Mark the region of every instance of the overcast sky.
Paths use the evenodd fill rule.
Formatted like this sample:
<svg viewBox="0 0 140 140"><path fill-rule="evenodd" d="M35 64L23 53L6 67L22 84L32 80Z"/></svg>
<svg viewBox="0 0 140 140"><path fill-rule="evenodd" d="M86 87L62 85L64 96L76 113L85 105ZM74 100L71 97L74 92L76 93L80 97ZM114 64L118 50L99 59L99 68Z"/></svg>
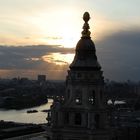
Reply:
<svg viewBox="0 0 140 140"><path fill-rule="evenodd" d="M73 53L77 42L80 38L83 24L82 16L85 11L89 12L91 16L90 25L92 34L91 35L96 45L97 55L100 63L104 72L104 77L113 80L121 81L124 80L140 80L140 15L140 7L139 9L140 1L138 0L134 1L130 0L57 0L0 0L0 65L0 77L5 77L26 76L31 78L35 78L37 74L46 74L49 79L65 79L68 67L73 58Z"/></svg>

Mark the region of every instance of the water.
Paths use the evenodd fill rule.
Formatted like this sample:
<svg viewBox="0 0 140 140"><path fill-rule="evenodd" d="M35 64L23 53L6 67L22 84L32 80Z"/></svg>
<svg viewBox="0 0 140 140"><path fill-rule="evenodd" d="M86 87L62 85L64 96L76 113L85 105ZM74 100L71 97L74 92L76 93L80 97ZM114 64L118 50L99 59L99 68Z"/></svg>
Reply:
<svg viewBox="0 0 140 140"><path fill-rule="evenodd" d="M46 122L47 113L45 112L41 112L41 110L48 109L50 109L50 105L52 104L52 100L50 99L48 99L48 103L45 104L40 106L26 109L18 110L2 110L1 108L0 113L0 120L9 121L19 122L24 123L33 123L37 124L42 123L46 123L47 121ZM27 113L27 110L35 110L34 109L39 111L36 113Z"/></svg>
<svg viewBox="0 0 140 140"><path fill-rule="evenodd" d="M48 98L48 103L45 104L40 106L26 109L20 110L0 110L0 120L9 121L19 122L24 123L33 123L37 124L42 123L46 123L47 121L46 122L47 113L45 112L41 112L41 110L48 109L50 109L50 105L52 105L53 100L49 99ZM27 110L35 110L34 109L39 111L36 113L27 113ZM123 103L121 102L126 103L123 101L116 101L116 103L121 103L119 102Z"/></svg>

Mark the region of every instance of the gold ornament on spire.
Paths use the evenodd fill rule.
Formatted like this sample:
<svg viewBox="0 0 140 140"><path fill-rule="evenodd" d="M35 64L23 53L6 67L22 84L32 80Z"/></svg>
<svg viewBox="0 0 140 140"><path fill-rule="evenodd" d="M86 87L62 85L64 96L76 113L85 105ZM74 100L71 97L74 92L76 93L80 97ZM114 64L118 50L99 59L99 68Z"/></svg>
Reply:
<svg viewBox="0 0 140 140"><path fill-rule="evenodd" d="M90 16L88 12L85 12L83 16L83 19L85 22L83 26L82 37L83 38L90 38L91 31L90 33L89 29L90 29L88 22L90 18Z"/></svg>

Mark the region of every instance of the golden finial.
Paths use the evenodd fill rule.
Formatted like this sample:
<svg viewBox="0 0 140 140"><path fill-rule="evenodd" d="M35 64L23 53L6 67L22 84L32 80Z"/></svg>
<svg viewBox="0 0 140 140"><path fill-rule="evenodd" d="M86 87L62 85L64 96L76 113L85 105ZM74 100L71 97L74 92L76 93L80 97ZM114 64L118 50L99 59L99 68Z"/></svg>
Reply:
<svg viewBox="0 0 140 140"><path fill-rule="evenodd" d="M83 16L83 20L86 22L88 22L90 18L90 16L88 12L85 12Z"/></svg>
<svg viewBox="0 0 140 140"><path fill-rule="evenodd" d="M88 12L85 12L83 16L83 19L85 22L83 26L82 37L83 38L90 38L90 33L89 29L90 29L88 22L90 18L90 16Z"/></svg>

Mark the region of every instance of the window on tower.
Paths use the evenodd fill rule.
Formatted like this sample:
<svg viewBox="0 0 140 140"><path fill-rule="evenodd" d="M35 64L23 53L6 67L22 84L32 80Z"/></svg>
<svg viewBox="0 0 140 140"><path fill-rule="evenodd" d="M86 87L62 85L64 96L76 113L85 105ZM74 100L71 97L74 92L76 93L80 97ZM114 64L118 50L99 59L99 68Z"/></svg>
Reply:
<svg viewBox="0 0 140 140"><path fill-rule="evenodd" d="M103 97L103 93L101 89L100 94L100 98L102 101Z"/></svg>
<svg viewBox="0 0 140 140"><path fill-rule="evenodd" d="M95 91L94 90L90 93L89 97L89 101L91 104L95 104Z"/></svg>
<svg viewBox="0 0 140 140"><path fill-rule="evenodd" d="M98 129L99 127L100 120L100 116L101 115L97 114L94 116L95 124L95 128Z"/></svg>
<svg viewBox="0 0 140 140"><path fill-rule="evenodd" d="M55 113L56 121L56 125L58 122L58 112Z"/></svg>
<svg viewBox="0 0 140 140"><path fill-rule="evenodd" d="M68 124L69 122L69 112L65 112L64 117L64 124Z"/></svg>
<svg viewBox="0 0 140 140"><path fill-rule="evenodd" d="M81 78L82 77L81 73L77 73L77 78Z"/></svg>
<svg viewBox="0 0 140 140"><path fill-rule="evenodd" d="M69 100L70 96L70 89L68 89L67 92L67 97Z"/></svg>
<svg viewBox="0 0 140 140"><path fill-rule="evenodd" d="M82 121L81 113L75 113L75 125L81 125Z"/></svg>
<svg viewBox="0 0 140 140"><path fill-rule="evenodd" d="M86 113L86 123L88 127L88 113Z"/></svg>
<svg viewBox="0 0 140 140"><path fill-rule="evenodd" d="M80 98L76 98L75 102L77 103L75 104L81 104L81 102Z"/></svg>
<svg viewBox="0 0 140 140"><path fill-rule="evenodd" d="M77 105L81 105L82 103L82 91L80 90L76 90L75 97L75 102Z"/></svg>

